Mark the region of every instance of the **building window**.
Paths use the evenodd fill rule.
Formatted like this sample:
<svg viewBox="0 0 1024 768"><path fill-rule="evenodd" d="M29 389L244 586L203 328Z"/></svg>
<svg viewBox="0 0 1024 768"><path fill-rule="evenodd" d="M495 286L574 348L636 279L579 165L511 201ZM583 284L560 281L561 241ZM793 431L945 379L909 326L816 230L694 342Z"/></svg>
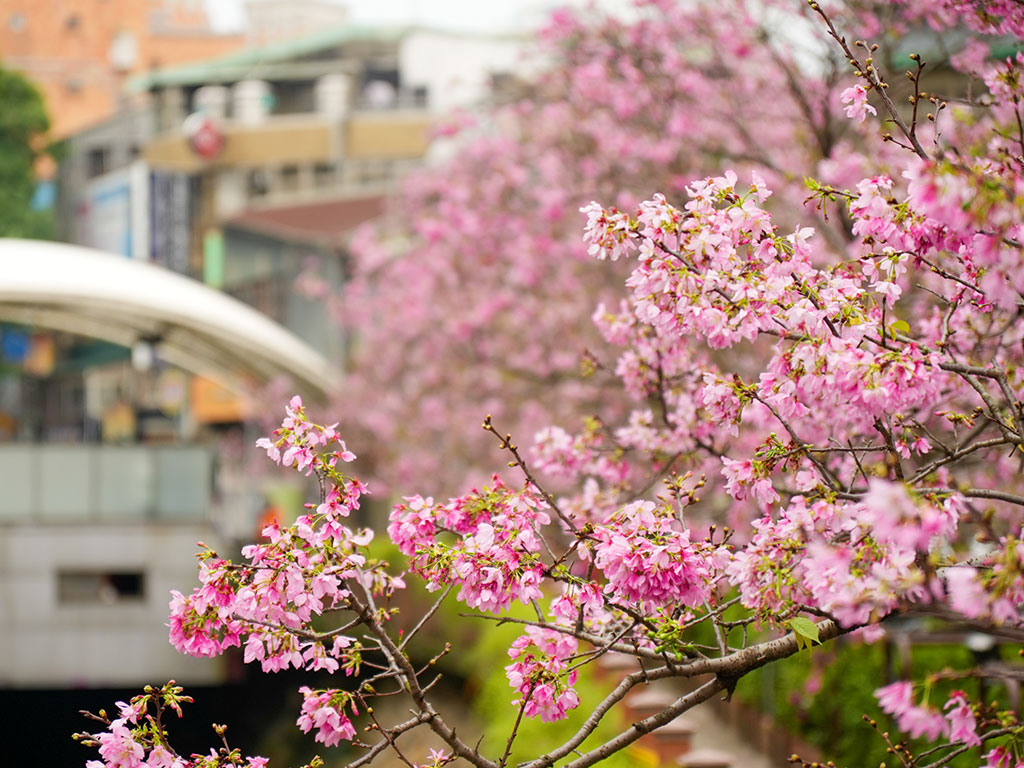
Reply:
<svg viewBox="0 0 1024 768"><path fill-rule="evenodd" d="M262 169L255 169L248 172L246 182L247 194L249 200L265 196L268 192L268 184L266 172Z"/></svg>
<svg viewBox="0 0 1024 768"><path fill-rule="evenodd" d="M8 26L11 31L15 33L20 33L24 31L27 25L27 21L25 15L22 13L14 13L9 17Z"/></svg>
<svg viewBox="0 0 1024 768"><path fill-rule="evenodd" d="M271 82L271 92L269 96L271 100L270 111L274 114L307 114L315 112L316 107L314 82L308 81Z"/></svg>
<svg viewBox="0 0 1024 768"><path fill-rule="evenodd" d="M318 188L333 187L337 177L336 165L328 163L316 163L314 167L314 186Z"/></svg>
<svg viewBox="0 0 1024 768"><path fill-rule="evenodd" d="M280 189L283 191L297 191L299 188L299 168L295 165L285 165L281 167L279 177Z"/></svg>
<svg viewBox="0 0 1024 768"><path fill-rule="evenodd" d="M75 605L90 605L101 604L110 605L128 602L140 602L145 600L145 574L137 571L105 571L72 570L57 572L57 598L59 604Z"/></svg>
<svg viewBox="0 0 1024 768"><path fill-rule="evenodd" d="M110 149L102 146L88 150L86 157L86 174L88 178L93 178L102 175L108 171L110 166Z"/></svg>

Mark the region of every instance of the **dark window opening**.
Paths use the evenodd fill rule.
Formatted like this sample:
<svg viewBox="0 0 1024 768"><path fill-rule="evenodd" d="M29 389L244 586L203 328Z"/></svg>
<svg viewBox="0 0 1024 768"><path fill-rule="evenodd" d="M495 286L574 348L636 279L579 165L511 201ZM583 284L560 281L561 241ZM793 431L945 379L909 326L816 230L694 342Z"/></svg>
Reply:
<svg viewBox="0 0 1024 768"><path fill-rule="evenodd" d="M265 170L260 169L254 169L248 173L246 182L247 188L247 194L250 199L265 196L268 191L268 184Z"/></svg>
<svg viewBox="0 0 1024 768"><path fill-rule="evenodd" d="M110 162L110 152L108 148L91 148L86 155L86 172L88 178L93 178L104 174L109 170Z"/></svg>
<svg viewBox="0 0 1024 768"><path fill-rule="evenodd" d="M281 167L279 178L282 191L297 191L299 188L299 168L295 165L286 165Z"/></svg>
<svg viewBox="0 0 1024 768"><path fill-rule="evenodd" d="M363 87L372 82L385 82L389 84L397 91L400 87L400 74L398 68L389 66L385 67L369 65L363 70L362 83Z"/></svg>
<svg viewBox="0 0 1024 768"><path fill-rule="evenodd" d="M306 114L315 112L315 87L313 81L283 81L283 82L270 82L271 89L272 107L270 111L274 114Z"/></svg>
<svg viewBox="0 0 1024 768"><path fill-rule="evenodd" d="M323 163L317 163L314 167L314 185L317 187L325 187L333 185L336 179L337 171L335 164Z"/></svg>
<svg viewBox="0 0 1024 768"><path fill-rule="evenodd" d="M57 590L58 604L105 604L109 605L126 602L138 602L145 599L145 574L140 572L120 571L115 572L99 571L62 571L57 574Z"/></svg>

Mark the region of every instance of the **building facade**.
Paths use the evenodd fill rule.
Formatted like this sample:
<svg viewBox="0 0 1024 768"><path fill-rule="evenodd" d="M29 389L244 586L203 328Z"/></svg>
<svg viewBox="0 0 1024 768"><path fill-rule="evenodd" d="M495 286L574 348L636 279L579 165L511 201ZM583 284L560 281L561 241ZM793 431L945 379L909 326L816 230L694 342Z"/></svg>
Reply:
<svg viewBox="0 0 1024 768"><path fill-rule="evenodd" d="M195 541L230 549L258 535L258 522L270 511L300 510L308 487L251 471L262 460L250 447L260 433L244 391L257 391L274 378L272 370L254 368L259 357L212 338L195 316L203 300L182 300L180 314L152 316L169 288L150 293L150 313L124 314L127 297L106 296L102 286L124 282L112 274L77 304L58 313L52 297L0 296L0 482L6 487L0 515L0 688L133 685L172 676L184 682L215 683L228 672L220 662L186 660L167 645L165 622L169 589L189 590L193 582ZM518 41L480 38L419 29L378 29L341 24L299 38L258 45L194 64L154 69L129 78L115 113L68 135L59 173L58 217L63 238L106 254L104 264L168 270L202 288L230 294L295 334L295 344L341 362L346 340L330 317L331 305L294 288L306 271L317 276L315 291L343 301L348 239L356 227L380 215L400 176L427 160L435 121L454 105L471 106L489 97L491 83L515 70ZM218 370L231 359L251 365L256 385ZM191 353L210 360L210 371L180 363L188 341ZM149 10L200 11L193 3L152 3ZM190 323L191 341L177 332Z"/></svg>
<svg viewBox="0 0 1024 768"><path fill-rule="evenodd" d="M195 60L207 59L244 46L245 38L242 34L222 35L211 30L202 0L0 0L0 63L27 75L42 91L51 117L53 138L61 139L108 117L120 108L125 80L132 75Z"/></svg>

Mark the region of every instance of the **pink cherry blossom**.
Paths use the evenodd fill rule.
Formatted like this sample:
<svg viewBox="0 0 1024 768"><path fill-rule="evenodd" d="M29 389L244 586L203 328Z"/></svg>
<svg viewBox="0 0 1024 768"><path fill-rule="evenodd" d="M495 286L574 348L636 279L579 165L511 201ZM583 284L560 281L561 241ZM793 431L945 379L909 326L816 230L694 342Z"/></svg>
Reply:
<svg viewBox="0 0 1024 768"><path fill-rule="evenodd" d="M315 740L321 742L327 747L335 746L344 740L351 741L356 737L356 731L350 719L343 710L349 707L353 714L358 714L352 705L350 696L343 691L333 690L315 691L304 685L298 690L303 696L302 713L297 722L299 729L306 733L315 730Z"/></svg>

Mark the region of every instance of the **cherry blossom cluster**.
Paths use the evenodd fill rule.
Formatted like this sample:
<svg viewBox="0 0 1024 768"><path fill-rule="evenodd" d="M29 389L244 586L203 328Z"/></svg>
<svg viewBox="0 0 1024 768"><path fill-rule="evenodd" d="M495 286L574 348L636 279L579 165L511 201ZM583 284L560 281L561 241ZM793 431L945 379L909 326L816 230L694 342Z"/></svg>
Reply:
<svg viewBox="0 0 1024 768"><path fill-rule="evenodd" d="M962 24L975 31L997 35L1011 35L1017 38L1024 38L1024 10L1015 0L987 0L983 4L972 0L941 0L929 3L915 3L910 0L889 0L895 4L906 6L912 17L924 17L937 30L947 29Z"/></svg>
<svg viewBox="0 0 1024 768"><path fill-rule="evenodd" d="M359 715L351 693L337 689L325 690L313 690L304 685L299 690L303 697L301 714L297 721L298 727L305 733L316 730L315 740L329 747L338 745L341 741L353 741L356 737L356 731L346 711L350 711L352 715Z"/></svg>
<svg viewBox="0 0 1024 768"><path fill-rule="evenodd" d="M292 467L309 475L316 471L331 475L339 462L352 462L356 457L345 445L336 430L337 424L327 426L315 425L307 420L301 397L295 396L289 402L281 428L274 431L273 439L265 437L257 440L257 446L264 448L272 461L286 467ZM337 445L330 451L320 450Z"/></svg>
<svg viewBox="0 0 1024 768"><path fill-rule="evenodd" d="M618 386L580 386L580 350L603 351L596 328L580 320L600 302L617 307L625 271L621 263L594 270L587 262L587 246L580 243L577 207L592 198L605 201L609 222L619 222L603 234L622 256L625 214L654 189L676 198L693 178L730 168L755 169L776 188L776 199L793 213L807 192L788 180L817 175L819 161L859 154L838 143L861 130L831 118L832 84L801 67L788 43L764 45L778 27L771 15L800 12L793 0L705 2L641 0L630 21L597 13L555 12L540 35L536 60L550 63L529 94L462 129L452 154L439 167L408 176L387 220L353 242L353 279L343 295L327 299L339 318L359 339L339 412L364 432L359 443L376 454L374 483L401 494L420 487L445 498L483 481L493 472L485 436L476 429L476 418L487 413L527 436L553 422L570 429L596 405L609 418L620 402ZM811 214L815 228L841 234L841 221Z"/></svg>
<svg viewBox="0 0 1024 768"><path fill-rule="evenodd" d="M963 564L945 569L943 575L951 609L970 619L982 619L996 626L1016 626L1021 622L1021 611L1024 604L1024 545L1021 540L1023 531L1018 531L1016 535L1001 537L997 548L976 566Z"/></svg>
<svg viewBox="0 0 1024 768"><path fill-rule="evenodd" d="M442 749L441 750L430 748L429 751L430 760L420 764L414 764L415 768L440 768L455 759L451 754Z"/></svg>
<svg viewBox="0 0 1024 768"><path fill-rule="evenodd" d="M682 527L672 508L649 501L638 501L627 505L613 515L606 524L594 526L594 562L608 583L604 590L620 604L637 604L647 613L664 606L685 606L691 608L703 606L710 598L717 571L713 552L708 547L690 542L690 531Z"/></svg>
<svg viewBox="0 0 1024 768"><path fill-rule="evenodd" d="M112 719L102 712L94 718L105 725L105 730L99 733L75 733L75 739L88 746L96 746L102 760L91 760L86 763L87 768L265 768L268 761L261 757L243 757L241 752L227 747L212 750L208 755L193 754L187 758L177 753L169 743L162 716L170 710L180 718L183 714L181 705L192 701L173 680L158 689L147 687L146 692L133 698L129 703L117 702L119 716ZM222 735L224 728L215 726Z"/></svg>
<svg viewBox="0 0 1024 768"><path fill-rule="evenodd" d="M299 517L294 524L283 529L275 522L263 531L267 541L243 548L246 563L237 565L218 557L210 549L201 554L199 576L201 584L189 597L173 591L170 619L171 643L182 652L199 656L215 656L232 646L244 646L244 661L260 663L264 671L277 671L291 667L333 672L343 667L349 675L358 670L360 645L343 634L316 640L298 632L316 617L343 607L350 592L345 583L354 578L386 598L405 585L401 580L368 563L364 550L373 538L371 530L353 531L341 522L358 504L366 488L359 480L342 475L337 464L355 459L338 436L335 426L320 426L307 421L301 401L296 396L288 405L282 427L275 432L275 441L263 437L257 444L266 449L271 459L302 472L315 471L329 485L320 504L310 505L310 513Z"/></svg>
<svg viewBox="0 0 1024 768"><path fill-rule="evenodd" d="M332 531L328 556L323 552L309 552L308 540L299 535L299 529L312 526L313 520L307 515L285 534L273 526L271 543L247 546L245 554L252 559L245 565L237 566L207 551L199 568L202 585L187 597L173 591L169 624L172 644L185 654L200 656L215 656L232 646L244 646L244 661L259 661L264 671L278 671L289 667L335 671L343 664L350 671L359 647L345 636L334 636L330 642L302 639L295 632L317 616L342 605L349 592L342 585L347 578L376 579L373 574L364 575L365 556L355 550L369 543L369 536L351 536L341 545ZM392 591L401 581L385 577L377 588Z"/></svg>
<svg viewBox="0 0 1024 768"><path fill-rule="evenodd" d="M434 504L432 499L411 497L393 509L388 530L392 539L404 554L409 555L412 568L427 580L428 588L437 589L450 584L459 584L458 598L471 607L494 613L504 612L515 599L525 604L543 597L540 587L545 572L539 556L542 546L539 529L550 522L546 502L536 489L528 485L521 490L512 490L495 476L493 487L484 487L444 504ZM437 538L440 532L451 532L461 537L453 547Z"/></svg>
<svg viewBox="0 0 1024 768"><path fill-rule="evenodd" d="M914 687L910 681L898 681L874 691L881 709L893 717L899 729L913 738L924 737L934 742L943 739L969 747L980 747L984 742L978 731L981 721L986 718L1001 723L1012 722L1016 719L1012 712L983 712L979 704L971 704L966 693L960 689L952 691L943 705L938 708L915 702ZM1001 744L983 753L984 768L1016 768L1024 763L1013 744Z"/></svg>
<svg viewBox="0 0 1024 768"><path fill-rule="evenodd" d="M768 620L784 619L792 610L804 607L826 611L848 628L880 620L900 605L935 600L934 569L921 566L922 556L927 557L932 543L956 532L955 502L949 501L939 505L910 499L904 486L873 480L872 489L860 503L831 503L821 500L811 503L801 496L794 497L776 520L767 516L753 523L755 534L749 545L735 553L725 571L731 583L739 587L743 604Z"/></svg>
<svg viewBox="0 0 1024 768"><path fill-rule="evenodd" d="M868 91L864 86L857 84L846 89L839 95L844 104L845 113L848 118L856 119L860 122L864 121L868 114L876 115L877 111L868 101Z"/></svg>
<svg viewBox="0 0 1024 768"><path fill-rule="evenodd" d="M553 477L575 477L581 475L599 478L607 484L613 486L621 485L626 479L629 467L616 452L614 443L607 438L598 422L592 420L585 430L576 435L571 435L561 427L549 427L536 432L532 448L532 457L538 469Z"/></svg>
<svg viewBox="0 0 1024 768"><path fill-rule="evenodd" d="M901 730L916 738L925 735L931 742L946 737L973 747L982 744L977 732L976 716L963 691L955 691L939 710L914 703L913 686L910 682L900 681L878 689L875 693L882 710L893 715Z"/></svg>
<svg viewBox="0 0 1024 768"><path fill-rule="evenodd" d="M528 626L525 634L513 642L507 654L515 661L504 668L509 684L521 695L521 701L512 702L517 705L522 704L524 716L540 717L542 721L547 722L563 719L568 711L577 707L581 701L573 687L577 682L578 672L569 666L577 651L578 644L575 638L565 633Z"/></svg>
<svg viewBox="0 0 1024 768"><path fill-rule="evenodd" d="M735 173L693 184L685 216L659 197L641 207L629 226L630 235L620 247L635 252L642 261L627 283L632 287L636 316L663 338L678 340L692 333L701 334L712 349L728 348L766 333L778 339L758 383L748 386L733 375L731 383L707 370L698 401L727 423L740 422L745 406L756 400L802 428L801 433L816 439L822 432L817 414L828 411L847 435L869 429L884 411L911 411L936 400L946 378L935 355L909 343L897 351L865 342L873 337L884 338L882 301L899 292L889 291L890 281L874 281L871 294L845 265L827 271L812 266L812 231L804 229L785 237L778 235L769 213L759 206L770 194L757 176L745 197L735 194ZM600 217L590 208L588 212L587 242L600 243ZM661 376L671 377L673 371L661 369Z"/></svg>

